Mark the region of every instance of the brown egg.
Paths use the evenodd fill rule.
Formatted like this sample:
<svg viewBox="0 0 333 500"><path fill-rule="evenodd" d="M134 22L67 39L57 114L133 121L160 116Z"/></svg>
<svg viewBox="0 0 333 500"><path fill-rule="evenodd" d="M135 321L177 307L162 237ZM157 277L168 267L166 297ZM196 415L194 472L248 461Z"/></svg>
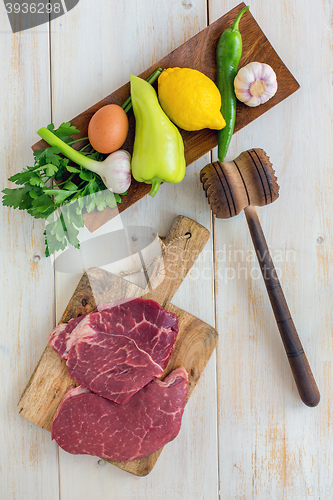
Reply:
<svg viewBox="0 0 333 500"><path fill-rule="evenodd" d="M117 150L123 145L128 133L128 119L124 110L119 105L113 104L102 106L94 115L89 122L88 133L89 140L93 148L97 151L104 154L108 154Z"/></svg>

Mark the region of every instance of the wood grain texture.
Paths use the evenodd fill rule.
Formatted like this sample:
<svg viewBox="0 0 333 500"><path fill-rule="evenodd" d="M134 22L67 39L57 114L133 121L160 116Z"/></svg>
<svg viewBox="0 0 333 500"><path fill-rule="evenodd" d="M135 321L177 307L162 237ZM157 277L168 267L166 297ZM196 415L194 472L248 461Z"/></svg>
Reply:
<svg viewBox="0 0 333 500"><path fill-rule="evenodd" d="M109 303L124 298L139 296L156 300L165 308L177 314L179 319L179 331L173 355L164 373L163 377L179 366L185 366L189 376L189 398L217 344L217 333L212 327L169 303L175 293L209 238L209 231L202 226L185 217L179 216L175 220L165 240L166 249L163 258L154 261L150 281L144 290L118 277L98 268L88 271L81 279L61 319L61 323L68 322L71 318L92 312L100 302ZM67 373L66 363L51 348L47 346L18 404L18 410L21 415L33 423L50 430L54 416L59 404L67 390L74 382ZM126 471L141 476L147 474L153 469L161 450L149 457L127 462L108 461ZM155 290L151 290L151 283L162 268L164 272L164 279ZM189 239L178 239L185 235L189 235ZM176 266L176 273L173 266Z"/></svg>
<svg viewBox="0 0 333 500"><path fill-rule="evenodd" d="M150 281L154 284L155 278L163 271L164 275L162 283L152 290L144 294L144 298L152 298L158 302L163 308L170 302L187 274L205 246L209 238L209 231L198 223L184 216L178 216L173 223L166 237L163 241L166 249L159 261L155 262L150 275ZM185 237L187 239L178 239Z"/></svg>
<svg viewBox="0 0 333 500"><path fill-rule="evenodd" d="M200 178L210 206L215 216L224 219L237 215L243 210L250 205L257 206L264 206L276 201L279 195L279 186L271 163L266 153L261 148L256 148L242 152L239 156L232 161L222 163L218 161L210 163L203 168L200 173Z"/></svg>
<svg viewBox="0 0 333 500"><path fill-rule="evenodd" d="M281 499L323 498L332 496L332 465L324 452L332 447L331 428L332 401L331 390L332 368L332 318L331 314L332 282L330 275L332 224L332 170L327 159L332 147L332 103L328 104L332 85L329 60L332 46L331 6L326 2L314 6L309 2L266 2L259 0L250 3L251 11L275 48L302 86L298 92L233 137L226 161L236 158L242 151L255 147L264 148L274 166L280 187L279 199L269 206L256 209L292 315L300 335L321 393L321 403L315 408L307 408L300 400L296 386L290 374L290 369L256 260L244 213L229 220L214 220L217 287L217 329L223 328L229 333L219 339L218 354L220 471L221 497L230 500L235 498L263 500L268 498ZM234 3L230 0L224 3L210 0L210 21L216 19ZM314 87L318 98L313 100Z"/></svg>
<svg viewBox="0 0 333 500"><path fill-rule="evenodd" d="M45 345L44 331L54 326L54 272L52 262L48 259L43 258L44 246L44 223L34 220L26 213L6 207L0 204L0 261L1 265L0 282L1 295L0 308L0 377L1 381L0 402L0 495L3 500L14 500L26 498L42 500L47 496L50 500L58 500L58 468L56 446L49 444L44 435L17 414L16 405L30 372L35 365ZM47 26L32 29L27 32L13 34L4 7L0 8L0 64L1 68L0 89L0 164L0 189L16 187L6 180L27 165L34 165L30 145L36 129L50 119L49 72L43 70L49 66L49 38Z"/></svg>
<svg viewBox="0 0 333 500"><path fill-rule="evenodd" d="M238 101L235 127L234 132L238 131L296 91L299 87L297 82L271 45L250 12L248 11L244 15L240 23L243 41L243 49L240 67L252 61L259 60L271 65L276 73L279 84L276 95L264 105L251 108ZM231 25L238 13L246 4L242 3L178 48L143 72L139 76L145 79L159 67L163 69L177 66L194 68L201 71L216 82L216 46L221 33ZM144 196L150 191L150 186L133 180L127 195L122 198L122 203L115 209L106 209L102 212L95 211L85 215L85 224L92 231L125 210ZM189 132L181 130L184 143L186 164L188 165L202 156L217 145L217 131L205 129L197 132ZM89 122L94 113L104 105L113 103L121 105L129 96L131 90L128 83L70 121L82 132L73 138L87 137L87 131ZM129 132L126 140L122 148L132 153L133 149L135 130L135 120L132 112L129 117ZM44 149L47 145L44 141L40 141L34 145L32 149ZM80 148L80 142L76 147Z"/></svg>

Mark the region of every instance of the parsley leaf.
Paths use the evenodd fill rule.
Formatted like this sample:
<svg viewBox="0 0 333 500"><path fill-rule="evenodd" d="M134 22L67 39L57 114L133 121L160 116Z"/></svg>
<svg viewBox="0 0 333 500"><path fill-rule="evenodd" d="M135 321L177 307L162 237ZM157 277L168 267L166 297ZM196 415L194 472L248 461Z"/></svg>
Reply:
<svg viewBox="0 0 333 500"><path fill-rule="evenodd" d="M27 181L28 183L31 176L32 175L30 170L26 169L23 169L22 172L18 173L14 175L9 178L10 181L13 182L18 185L24 185Z"/></svg>
<svg viewBox="0 0 333 500"><path fill-rule="evenodd" d="M32 202L32 210L37 210L42 214L51 210L51 214L55 209L56 207L54 202L50 196L46 194L42 194L44 195L37 197L39 198ZM46 217L48 216L47 214Z"/></svg>
<svg viewBox="0 0 333 500"><path fill-rule="evenodd" d="M58 172L59 168L58 166L54 165L51 163L44 165L44 170L47 176L51 178Z"/></svg>
<svg viewBox="0 0 333 500"><path fill-rule="evenodd" d="M45 183L44 183L40 174L38 176L38 173L35 173L30 176L29 182L32 186L36 186L45 187Z"/></svg>
<svg viewBox="0 0 333 500"><path fill-rule="evenodd" d="M73 173L80 173L81 171L81 170L75 167L67 165L66 169L70 172Z"/></svg>
<svg viewBox="0 0 333 500"><path fill-rule="evenodd" d="M61 124L57 130L54 130L54 125L52 124L47 127L48 129L63 141L67 143L71 141L71 136L79 133L81 132L69 123L71 122L66 122Z"/></svg>
<svg viewBox="0 0 333 500"><path fill-rule="evenodd" d="M22 188L12 189L6 188L2 191L4 194L2 202L4 206L9 206L15 208L21 208L20 206L22 203L27 193L26 192L25 188L24 187Z"/></svg>
<svg viewBox="0 0 333 500"><path fill-rule="evenodd" d="M94 175L92 172L88 170L82 169L79 175L82 180L89 182L93 179Z"/></svg>

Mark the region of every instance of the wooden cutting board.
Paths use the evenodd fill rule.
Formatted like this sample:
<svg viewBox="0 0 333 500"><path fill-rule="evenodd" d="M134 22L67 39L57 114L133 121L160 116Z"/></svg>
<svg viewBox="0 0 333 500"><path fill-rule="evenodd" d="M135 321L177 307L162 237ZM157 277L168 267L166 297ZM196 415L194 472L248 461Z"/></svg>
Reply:
<svg viewBox="0 0 333 500"><path fill-rule="evenodd" d="M189 387L188 400L217 344L217 333L215 329L192 315L171 304L170 301L205 245L209 238L209 230L187 217L177 216L164 242L165 248L164 255L159 256L148 269L150 280L145 290L102 269L94 268L83 275L61 319L61 323L67 322L72 318L89 313L101 302L109 303L123 298L140 296L155 300L167 310L177 314L179 321L179 331L173 354L167 367L163 374L163 378L175 368L182 366L186 368L189 378ZM18 403L18 410L21 415L32 423L49 430L57 408L68 387L75 382L68 376L66 364L48 344ZM124 462L108 461L126 471L139 476L147 475L153 468L162 450L159 450L148 457L136 460ZM151 290L151 285L160 274L164 273L164 279L155 289ZM46 339L50 332L45 332Z"/></svg>
<svg viewBox="0 0 333 500"><path fill-rule="evenodd" d="M276 73L278 82L278 90L274 97L264 104L254 108L249 107L242 103L237 102L237 112L234 132L238 131L296 91L300 86L278 55L253 17L249 10L241 17L240 26L243 43L243 50L239 68L253 61L263 62L272 66ZM216 46L221 33L232 24L240 10L246 6L243 2L165 57L138 76L145 79L159 67L164 69L170 67L187 67L199 70L216 82ZM146 195L150 190L151 186L133 180L127 195L122 198L122 203L114 209L107 208L101 212L95 211L85 215L85 223L88 229L93 231L132 205ZM189 132L180 130L184 141L186 164L190 164L205 154L217 145L217 131L205 129L197 132ZM130 94L130 85L128 83L70 121L82 132L73 138L87 137L88 124L93 114L104 105L112 103L122 105ZM129 114L129 133L123 148L132 153L135 133L135 121L133 113ZM32 146L33 150L45 149L48 145L43 140ZM82 147L82 143L76 143L76 149Z"/></svg>

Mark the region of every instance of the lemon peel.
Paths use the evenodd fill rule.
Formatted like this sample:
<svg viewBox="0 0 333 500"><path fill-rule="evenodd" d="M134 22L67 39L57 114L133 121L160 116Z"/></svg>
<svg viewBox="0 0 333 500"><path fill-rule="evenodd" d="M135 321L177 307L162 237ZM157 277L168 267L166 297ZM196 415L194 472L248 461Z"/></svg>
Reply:
<svg viewBox="0 0 333 500"><path fill-rule="evenodd" d="M174 67L164 70L158 79L158 95L161 106L169 118L179 127L188 131L194 131L206 128L220 130L226 125L226 123L221 113L221 95L215 83L208 77L199 71L195 69Z"/></svg>

